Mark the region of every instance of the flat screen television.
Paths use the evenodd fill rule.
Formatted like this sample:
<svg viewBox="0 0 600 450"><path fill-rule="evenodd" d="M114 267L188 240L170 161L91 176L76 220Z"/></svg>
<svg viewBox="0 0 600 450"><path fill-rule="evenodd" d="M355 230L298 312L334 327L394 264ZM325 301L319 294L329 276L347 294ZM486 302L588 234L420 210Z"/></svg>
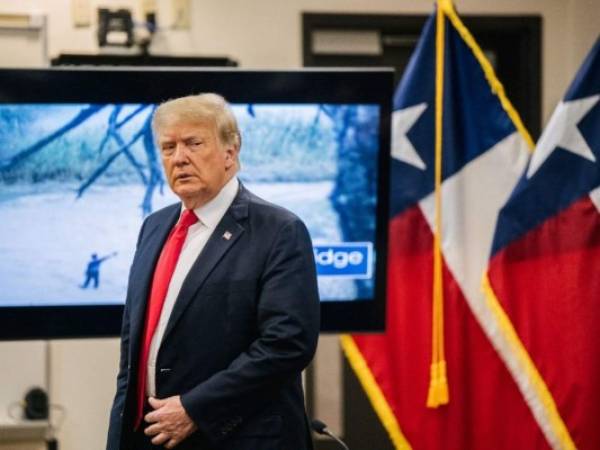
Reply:
<svg viewBox="0 0 600 450"><path fill-rule="evenodd" d="M332 70L254 71L239 70L122 68L118 69L0 69L0 339L21 339L108 336L119 334L129 266L133 255L137 233L145 216L177 200L167 186L149 123L156 104L171 98L202 92L219 92L232 104L242 132L240 180L254 193L295 212L307 225L313 241L319 279L323 331L380 330L384 328L389 169L390 125L393 74L392 70Z"/></svg>

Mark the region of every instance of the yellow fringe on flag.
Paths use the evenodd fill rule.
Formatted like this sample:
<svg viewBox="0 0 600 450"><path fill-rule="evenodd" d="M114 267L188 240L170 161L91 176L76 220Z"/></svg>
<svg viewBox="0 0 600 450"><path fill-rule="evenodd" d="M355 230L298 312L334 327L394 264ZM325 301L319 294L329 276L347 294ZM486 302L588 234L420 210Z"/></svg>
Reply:
<svg viewBox="0 0 600 450"><path fill-rule="evenodd" d="M541 399L544 409L544 413L548 418L554 434L560 441L560 449L569 450L575 450L576 446L564 422L561 417L554 400L543 378L537 369L534 363L520 339L510 319L503 309L494 292L489 280L487 272L485 273L482 280L482 289L486 298L487 305L492 312L499 326L500 330L510 346L511 353L516 356L521 370L525 372L526 376L537 395Z"/></svg>
<svg viewBox="0 0 600 450"><path fill-rule="evenodd" d="M411 450L412 448L400 429L397 419L373 375L370 369L353 339L350 335L341 335L340 342L343 350L352 368L356 374L372 405L378 417L389 435L393 445L398 450Z"/></svg>

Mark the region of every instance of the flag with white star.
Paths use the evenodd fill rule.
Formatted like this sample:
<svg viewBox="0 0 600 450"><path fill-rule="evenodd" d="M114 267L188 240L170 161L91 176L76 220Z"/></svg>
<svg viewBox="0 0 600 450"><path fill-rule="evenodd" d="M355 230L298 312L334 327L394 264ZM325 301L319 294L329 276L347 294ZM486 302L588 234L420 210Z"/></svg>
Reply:
<svg viewBox="0 0 600 450"><path fill-rule="evenodd" d="M498 317L488 307L480 283L488 265L498 212L508 199L528 165L532 142L496 78L492 67L448 1L439 0L436 12L425 25L420 40L395 94L392 126L391 208L388 265L388 300L386 312L387 333L380 335L355 335L342 341L347 356L396 448L437 449L547 449L551 440L532 411L537 404L529 405L524 395L527 379L514 372L511 368L519 357L498 332ZM443 345L449 398L427 407L434 341ZM434 237L440 236L443 268L443 328L440 334L432 324L436 313L432 306ZM441 199L440 230L436 224L436 163L441 164L441 182L437 191ZM436 160L436 137L441 131L441 159ZM436 129L436 104L441 121ZM436 62L443 51L442 69ZM443 15L441 28L437 14Z"/></svg>
<svg viewBox="0 0 600 450"><path fill-rule="evenodd" d="M492 301L502 308L511 321L516 345L527 350L529 361L521 360L520 369L529 373L530 396L541 399L545 407L540 416L556 439L555 448L600 449L600 428L597 421L600 416L600 81L600 39L598 39L564 97L558 104L537 144L529 165L499 216L486 283Z"/></svg>

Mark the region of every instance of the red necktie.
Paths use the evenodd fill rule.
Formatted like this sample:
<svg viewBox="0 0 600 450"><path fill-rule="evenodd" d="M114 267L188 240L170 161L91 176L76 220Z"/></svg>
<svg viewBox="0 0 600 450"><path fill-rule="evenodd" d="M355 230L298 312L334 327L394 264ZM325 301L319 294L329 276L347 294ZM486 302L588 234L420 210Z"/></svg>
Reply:
<svg viewBox="0 0 600 450"><path fill-rule="evenodd" d="M152 339L157 327L170 282L186 238L189 227L199 220L192 210L185 209L179 221L170 234L164 245L154 271L150 295L147 306L142 345L140 352L138 371L137 410L135 425L135 430L140 426L143 416L143 409L146 396L146 384L147 366Z"/></svg>

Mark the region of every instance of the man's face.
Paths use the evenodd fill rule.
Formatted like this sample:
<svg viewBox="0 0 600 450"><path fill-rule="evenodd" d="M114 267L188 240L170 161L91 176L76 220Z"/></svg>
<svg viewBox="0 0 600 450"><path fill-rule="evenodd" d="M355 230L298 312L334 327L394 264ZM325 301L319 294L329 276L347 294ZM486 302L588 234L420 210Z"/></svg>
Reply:
<svg viewBox="0 0 600 450"><path fill-rule="evenodd" d="M216 125L211 122L173 122L166 125L159 131L158 144L169 185L174 192L182 201L187 209L192 209L201 206L214 198L224 185L237 172L235 147L222 144L217 135Z"/></svg>

